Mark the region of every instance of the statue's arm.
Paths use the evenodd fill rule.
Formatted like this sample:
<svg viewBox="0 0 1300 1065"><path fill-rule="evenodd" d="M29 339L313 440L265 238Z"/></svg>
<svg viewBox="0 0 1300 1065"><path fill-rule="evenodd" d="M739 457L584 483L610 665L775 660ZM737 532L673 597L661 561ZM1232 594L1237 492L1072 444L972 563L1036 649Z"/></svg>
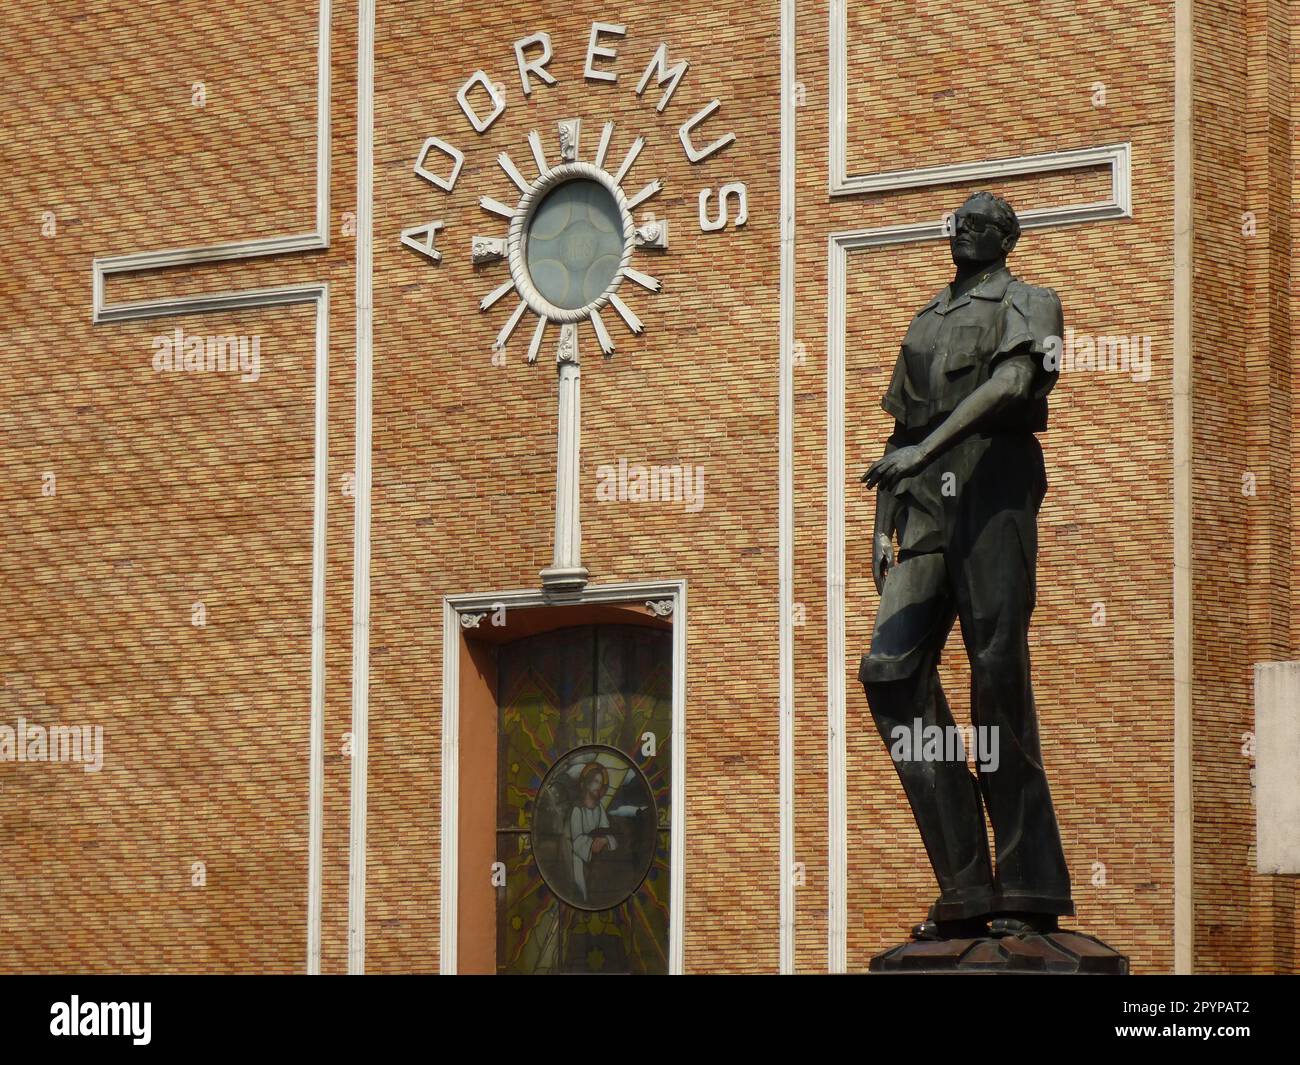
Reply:
<svg viewBox="0 0 1300 1065"><path fill-rule="evenodd" d="M1011 355L1000 361L988 380L966 397L936 429L919 444L888 452L869 469L862 479L869 487L876 486L892 490L899 481L918 472L936 457L987 422L1015 406L1027 402L1033 394L1034 365L1027 348L1023 352Z"/></svg>
<svg viewBox="0 0 1300 1065"><path fill-rule="evenodd" d="M1034 367L1030 355L1025 351L1002 360L994 370L989 379L958 405L949 416L921 444L927 462L992 420L1030 399L1034 380Z"/></svg>
<svg viewBox="0 0 1300 1065"><path fill-rule="evenodd" d="M892 490L879 484L876 489L876 499L874 528L872 542L872 576L877 592L881 592L889 570L894 565L893 536L896 530L900 503ZM892 439L886 442L884 453L885 457L898 448Z"/></svg>

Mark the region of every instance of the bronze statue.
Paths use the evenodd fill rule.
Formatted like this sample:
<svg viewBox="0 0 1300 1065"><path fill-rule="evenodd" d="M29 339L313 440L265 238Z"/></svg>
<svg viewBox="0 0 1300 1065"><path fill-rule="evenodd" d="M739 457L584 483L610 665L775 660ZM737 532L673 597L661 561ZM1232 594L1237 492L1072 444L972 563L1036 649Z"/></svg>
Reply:
<svg viewBox="0 0 1300 1065"><path fill-rule="evenodd" d="M911 936L924 940L1053 933L1059 916L1074 914L1070 881L1041 755L1030 675L1028 628L1035 599L1036 517L1047 487L1042 451L1035 435L1047 426L1047 397L1059 375L1049 353L1064 331L1061 304L1054 291L1020 282L1005 264L1020 235L1020 223L1007 201L983 191L970 197L953 215L950 239L955 279L914 316L881 405L897 422L882 455L860 479L877 492L872 564L880 602L869 653L862 657L859 676L878 730L895 754L895 762L940 887L939 898ZM991 738L996 754L973 777L959 749L899 742L901 737L952 735L955 726L936 671L945 641L957 618L970 662L972 718L975 728ZM983 814L986 807L996 840L996 869L991 861Z"/></svg>

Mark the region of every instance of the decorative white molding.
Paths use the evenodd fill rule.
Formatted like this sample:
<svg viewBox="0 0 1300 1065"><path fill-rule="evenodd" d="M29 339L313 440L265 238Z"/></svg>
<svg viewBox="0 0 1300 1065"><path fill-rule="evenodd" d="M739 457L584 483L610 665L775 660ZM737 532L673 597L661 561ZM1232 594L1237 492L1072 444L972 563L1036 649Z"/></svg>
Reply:
<svg viewBox="0 0 1300 1065"><path fill-rule="evenodd" d="M576 323L565 323L561 328L556 357L557 364L571 363L577 365L580 361L577 339L577 332Z"/></svg>
<svg viewBox="0 0 1300 1065"><path fill-rule="evenodd" d="M668 219L658 219L648 220L635 229L634 238L638 247L643 249L665 251L668 247Z"/></svg>
<svg viewBox="0 0 1300 1065"><path fill-rule="evenodd" d="M128 304L105 304L105 288L108 277L174 267L321 250L329 248L330 158L330 27L331 0L319 0L318 14L315 227L311 233L257 239L214 245L141 252L95 258L92 263L92 322L99 323L155 316L142 311L156 304L159 315L184 313L170 309L170 300L144 301ZM122 313L125 308L137 313Z"/></svg>
<svg viewBox="0 0 1300 1065"><path fill-rule="evenodd" d="M310 303L315 307L314 350L314 422L312 551L310 647L311 663L309 740L308 849L308 895L306 921L306 973L319 974L321 951L321 910L323 867L323 772L325 653L325 567L328 491L328 284L316 284L220 293L191 297L174 297L115 306L112 321L151 319L162 317Z"/></svg>
<svg viewBox="0 0 1300 1065"><path fill-rule="evenodd" d="M442 974L456 974L458 965L459 737L459 709L461 614L546 606L632 603L672 600L673 625L672 700L669 937L669 974L682 974L684 966L684 934L687 633L687 586L685 580L590 586L572 595L554 596L535 590L446 596L443 602L441 801L440 907L439 970Z"/></svg>
<svg viewBox="0 0 1300 1065"><path fill-rule="evenodd" d="M355 306L356 383L355 390L353 594L352 700L348 878L348 974L365 973L365 925L368 795L368 733L370 570L372 485L373 341L374 62L375 0L359 0L358 18L357 155L357 213Z"/></svg>
<svg viewBox="0 0 1300 1065"><path fill-rule="evenodd" d="M660 600L647 600L645 604L648 609L654 614L659 617L666 617L671 616L675 604L672 599L664 599Z"/></svg>
<svg viewBox="0 0 1300 1065"><path fill-rule="evenodd" d="M478 628L483 619L487 616L486 612L481 612L475 613L465 612L460 614L459 618L462 629L474 629Z"/></svg>
<svg viewBox="0 0 1300 1065"><path fill-rule="evenodd" d="M543 588L554 591L579 591L587 584L588 572L581 559L580 474L580 369L576 338L576 323L568 323L562 327L557 359L559 363L557 431L557 465L553 557L551 565L540 573Z"/></svg>
<svg viewBox="0 0 1300 1065"><path fill-rule="evenodd" d="M1109 165L1111 169L1111 192L1109 200L1040 211L1040 225L1056 225L1131 216L1130 144L1126 143L1072 150L855 175L847 174L847 0L831 0L829 20L829 190L832 197L894 191L943 184L966 184L1024 175Z"/></svg>
<svg viewBox="0 0 1300 1065"><path fill-rule="evenodd" d="M204 246L96 257L92 263L92 320L95 324L309 303L315 306L315 341L311 645L311 679L309 744L308 879L306 953L306 973L319 974L321 958L321 909L323 870L323 798L324 662L326 513L328 500L328 284L321 283L112 303L104 301L107 278L173 267L214 263L324 249L329 247L330 85L330 30L331 0L320 0L318 8L315 228L309 233Z"/></svg>
<svg viewBox="0 0 1300 1065"><path fill-rule="evenodd" d="M780 0L780 78L781 86L779 318L778 452L778 703L779 725L779 969L784 975L795 972L795 932L794 767L795 755L793 623L794 505L794 383L795 283L796 133L794 96L796 83L796 0Z"/></svg>
<svg viewBox="0 0 1300 1065"><path fill-rule="evenodd" d="M474 265L479 265L504 259L507 254L506 242L504 238L473 236L471 243L471 260Z"/></svg>
<svg viewBox="0 0 1300 1065"><path fill-rule="evenodd" d="M560 121L558 125L558 134L561 158L564 163L570 163L577 160L581 125L581 118L574 118Z"/></svg>
<svg viewBox="0 0 1300 1065"><path fill-rule="evenodd" d="M1192 0L1174 0L1173 235L1172 411L1173 577L1172 583L1174 708L1173 767L1174 795L1173 842L1173 924L1174 972L1183 975L1195 973L1195 916L1194 729L1193 700L1194 660L1193 507L1194 503L1193 462L1194 446L1193 365L1194 354L1193 302L1196 279L1194 259L1194 172L1195 6Z"/></svg>
<svg viewBox="0 0 1300 1065"><path fill-rule="evenodd" d="M585 320L591 312L605 306L621 283L635 247L635 227L628 199L612 175L588 162L564 162L542 173L521 197L516 207L510 210L510 224L507 237L508 260L515 290L534 313L552 322L569 323ZM610 193L618 207L623 224L623 251L620 264L603 292L591 303L579 308L562 308L553 304L538 291L533 283L526 264L528 224L537 207L551 189L573 179L585 179L598 183Z"/></svg>

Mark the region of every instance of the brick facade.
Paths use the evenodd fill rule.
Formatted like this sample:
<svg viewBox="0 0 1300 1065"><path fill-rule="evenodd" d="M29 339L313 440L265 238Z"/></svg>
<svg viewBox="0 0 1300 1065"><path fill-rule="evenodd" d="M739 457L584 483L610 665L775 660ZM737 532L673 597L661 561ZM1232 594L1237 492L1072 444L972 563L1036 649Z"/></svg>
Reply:
<svg viewBox="0 0 1300 1065"><path fill-rule="evenodd" d="M13 60L0 94L4 114L0 317L11 372L4 376L1 718L103 725L104 769L0 762L0 971L300 971L306 946L314 418L312 310L304 305L91 325L92 258L308 232L314 223L317 5L179 2L139 13L97 2L0 15ZM443 596L535 587L551 556L555 482L555 328L529 367L530 314L495 362L491 346L517 298L477 310L506 267L470 265L469 238L506 232L477 198L517 199L498 152L531 177L530 129L555 159L557 121L582 117L582 157L613 120L612 161L647 137L623 188L664 183L636 212L669 219L669 253L634 259L664 290L619 290L646 325L640 337L604 313L618 350L606 361L584 326L581 470L584 559L596 583L686 579L689 589L684 922L686 971L774 972L780 964L779 506L781 6L380 4L375 28L373 432L366 971L392 973L438 970ZM847 15L845 166L855 174L1130 143L1133 217L1026 231L1010 265L1023 279L1056 288L1076 332L1151 338L1151 374L1067 372L1053 394L1032 651L1048 768L1083 928L1131 954L1138 973L1173 969L1174 805L1174 3L1048 1L901 5L852 1ZM1254 874L1249 759L1252 661L1295 657L1290 316L1295 12L1281 0L1195 7L1192 527L1194 967L1199 971L1296 971L1295 885ZM1105 167L849 196L828 195L828 0L798 0L794 269L794 856L804 875L793 896L795 970L828 969L827 392L828 237L847 231L939 219L975 187L993 187L1022 211L1098 201L1110 194ZM920 842L854 676L876 607L868 557L872 502L856 481L890 430L878 404L908 319L949 277L947 249L929 240L849 253L846 278L847 964L855 972L920 916L935 890ZM114 301L327 281L329 318L321 970L347 970L352 629L354 413L357 5L332 3L329 249L158 271L109 283ZM260 336L261 376L154 372L155 338L175 330ZM620 461L704 468L705 505L596 501L597 467ZM460 114L455 91L479 68L503 88L508 108L483 135ZM662 114L634 88L659 43L692 65ZM701 233L697 196L730 181L748 186L748 223ZM411 172L427 137L451 141L467 158L449 195ZM549 32L555 81L522 96L512 42ZM613 84L583 79L591 22L624 23ZM736 142L697 165L686 160L677 128L716 96L722 102L696 141L734 132ZM441 219L439 266L397 243L400 229ZM954 633L943 669L955 715L966 713L964 656Z"/></svg>

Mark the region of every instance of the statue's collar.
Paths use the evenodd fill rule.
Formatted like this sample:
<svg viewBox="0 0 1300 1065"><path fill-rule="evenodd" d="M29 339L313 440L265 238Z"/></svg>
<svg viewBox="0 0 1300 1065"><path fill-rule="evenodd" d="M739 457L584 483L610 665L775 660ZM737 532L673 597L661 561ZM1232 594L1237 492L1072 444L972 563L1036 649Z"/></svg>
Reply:
<svg viewBox="0 0 1300 1065"><path fill-rule="evenodd" d="M1004 296L1013 277L1006 265L1002 265L992 268L980 277L978 281L954 300L950 302L951 285L945 287L921 310L922 315L932 309L942 316L967 304L973 299L1000 301Z"/></svg>

